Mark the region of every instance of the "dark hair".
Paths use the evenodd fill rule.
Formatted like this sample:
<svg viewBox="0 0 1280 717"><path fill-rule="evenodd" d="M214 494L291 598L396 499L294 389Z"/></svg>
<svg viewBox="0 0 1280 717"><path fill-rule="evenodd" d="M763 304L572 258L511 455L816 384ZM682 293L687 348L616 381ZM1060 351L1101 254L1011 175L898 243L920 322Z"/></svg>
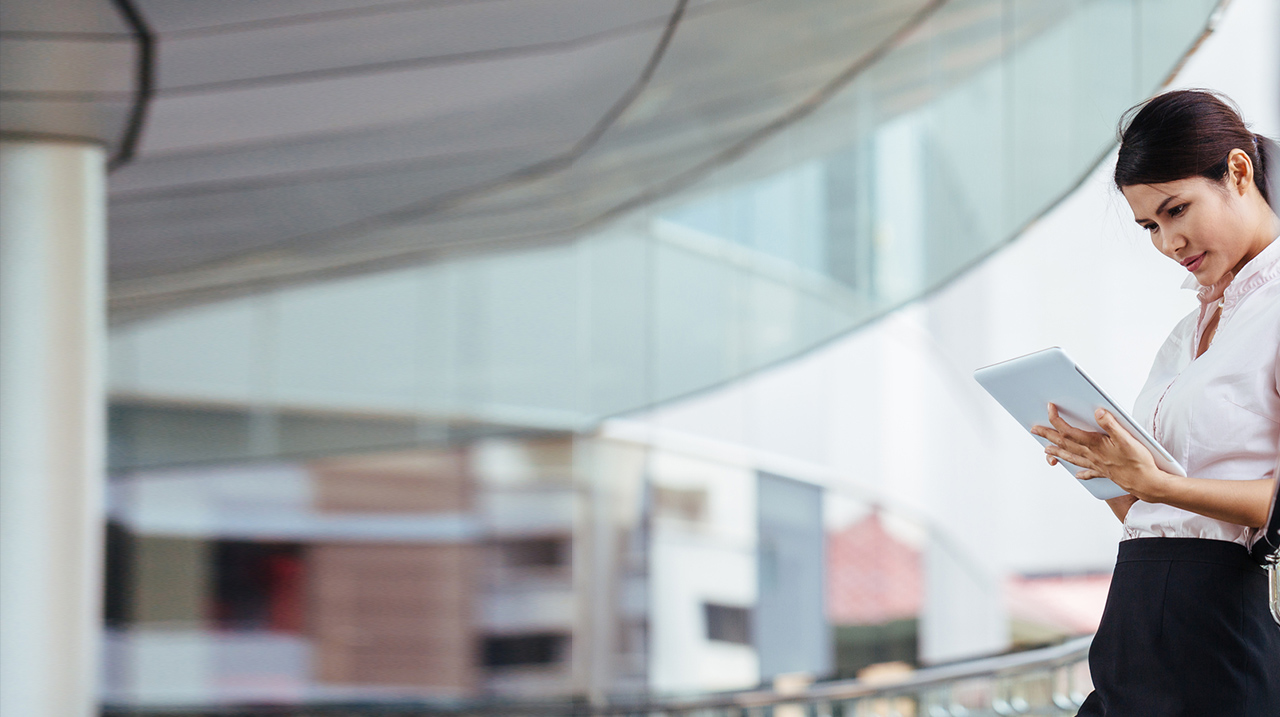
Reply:
<svg viewBox="0 0 1280 717"><path fill-rule="evenodd" d="M1275 142L1248 129L1231 101L1224 96L1205 90L1178 90L1161 94L1127 111L1120 125L1120 148L1113 180L1119 188L1140 184L1155 184L1198 176L1217 182L1226 177L1228 155L1232 149L1240 149L1248 155L1254 167L1254 181L1264 199L1271 202L1268 174L1270 164L1277 155Z"/></svg>

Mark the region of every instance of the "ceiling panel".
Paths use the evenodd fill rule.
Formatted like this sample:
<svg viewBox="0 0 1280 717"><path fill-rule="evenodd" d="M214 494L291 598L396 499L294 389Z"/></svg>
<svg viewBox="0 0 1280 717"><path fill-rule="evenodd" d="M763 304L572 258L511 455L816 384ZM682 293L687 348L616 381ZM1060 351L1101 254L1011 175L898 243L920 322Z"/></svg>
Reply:
<svg viewBox="0 0 1280 717"><path fill-rule="evenodd" d="M50 96L47 73L40 74L42 96L20 96L13 72L6 76L5 114L34 125L97 133L121 145L133 119L143 119L130 162L116 169L110 180L110 267L114 305L157 311L213 293L252 291L264 281L291 282L311 267L357 272L393 257L425 262L449 247L501 247L568 239L678 190L749 154L752 172L794 161L797 150L820 152L821 140L792 138L786 147L767 140L819 107L864 102L896 112L927 100L938 87L994 59L1008 36L999 0L701 0L628 0L404 0L378 3L349 0L131 0L154 41L154 91L138 93L137 42L111 0L51 0L77 32L111 32L119 57L85 60L90 44L69 52L62 90L84 96ZM1036 32L1070 7L1071 2L1042 2L1017 13L1015 32ZM4 11L32 28L58 18L29 0L17 0L26 14ZM839 90L874 68L869 97L843 98ZM926 34L910 30L937 15Z"/></svg>
<svg viewBox="0 0 1280 717"><path fill-rule="evenodd" d="M588 3L577 0L495 0L491 2L386 4L346 13L334 3L268 3L234 23L231 16L174 19L160 0L148 0L143 9L160 13L161 81L137 158L112 181L112 278L136 288L153 278L173 287L184 271L206 278L224 270L231 283L247 265L255 272L297 252L335 264L359 264L418 235L415 251L441 245L499 243L521 236L569 235L664 180L688 171L777 118L896 32L927 2L863 3L835 0L798 4L782 0L723 0L686 5L673 2Z"/></svg>
<svg viewBox="0 0 1280 717"><path fill-rule="evenodd" d="M216 91L221 84L250 83L260 86L278 86L317 75L366 75L400 67L466 64L498 56L514 59L551 54L604 42L619 35L636 34L648 35L665 24L675 0L634 0L617 4L603 13L597 0L497 0L456 4L421 4L403 7L399 11L357 16L322 16L311 22L278 27L269 25L241 30L178 34L165 37L161 43L158 88L164 94Z"/></svg>

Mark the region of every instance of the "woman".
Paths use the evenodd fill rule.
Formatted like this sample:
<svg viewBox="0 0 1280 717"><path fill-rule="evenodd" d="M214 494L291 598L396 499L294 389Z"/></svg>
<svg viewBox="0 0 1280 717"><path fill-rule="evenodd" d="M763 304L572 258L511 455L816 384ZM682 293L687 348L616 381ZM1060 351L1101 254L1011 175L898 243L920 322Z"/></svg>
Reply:
<svg viewBox="0 0 1280 717"><path fill-rule="evenodd" d="M1280 716L1280 631L1269 616L1265 575L1247 554L1265 522L1280 459L1280 249L1280 220L1271 208L1267 169L1280 158L1272 141L1248 131L1235 109L1213 94L1201 90L1164 93L1142 105L1123 130L1114 180L1156 248L1188 269L1187 288L1199 287L1200 308L1178 324L1162 347L1137 402L1134 414L1187 470L1188 478L1159 471L1150 453L1104 411L1097 412L1101 433L1073 429L1049 406L1050 424L1032 430L1050 441L1045 457L1052 465L1063 459L1083 468L1077 478L1108 477L1130 494L1107 502L1125 527L1105 611L1089 655L1094 688L1078 715L1118 717Z"/></svg>

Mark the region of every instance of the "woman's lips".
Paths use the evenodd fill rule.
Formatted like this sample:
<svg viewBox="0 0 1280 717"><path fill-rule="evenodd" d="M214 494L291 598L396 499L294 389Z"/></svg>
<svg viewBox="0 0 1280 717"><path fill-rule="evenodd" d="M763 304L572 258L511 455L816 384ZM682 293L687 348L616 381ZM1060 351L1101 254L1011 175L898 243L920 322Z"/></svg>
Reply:
<svg viewBox="0 0 1280 717"><path fill-rule="evenodd" d="M1184 267L1191 272L1195 272L1203 262L1207 254L1207 252L1198 255L1190 259L1184 263Z"/></svg>

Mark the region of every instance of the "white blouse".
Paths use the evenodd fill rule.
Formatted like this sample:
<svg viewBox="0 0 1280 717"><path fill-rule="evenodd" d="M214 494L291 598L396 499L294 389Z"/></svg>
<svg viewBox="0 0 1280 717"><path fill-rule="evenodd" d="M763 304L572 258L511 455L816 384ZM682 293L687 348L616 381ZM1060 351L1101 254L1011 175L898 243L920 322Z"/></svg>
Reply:
<svg viewBox="0 0 1280 717"><path fill-rule="evenodd" d="M1192 477L1222 480L1247 480L1274 477L1280 455L1280 240L1276 240L1242 268L1221 294L1221 317L1210 347L1197 359L1194 352L1218 301L1216 287L1201 287L1191 275L1183 288L1200 288L1201 307L1179 323L1158 352L1149 376L1135 404L1134 419L1142 422ZM1166 505L1139 501L1131 507L1126 517L1124 539L1151 537L1187 537L1231 541L1250 547L1263 531L1213 519Z"/></svg>

